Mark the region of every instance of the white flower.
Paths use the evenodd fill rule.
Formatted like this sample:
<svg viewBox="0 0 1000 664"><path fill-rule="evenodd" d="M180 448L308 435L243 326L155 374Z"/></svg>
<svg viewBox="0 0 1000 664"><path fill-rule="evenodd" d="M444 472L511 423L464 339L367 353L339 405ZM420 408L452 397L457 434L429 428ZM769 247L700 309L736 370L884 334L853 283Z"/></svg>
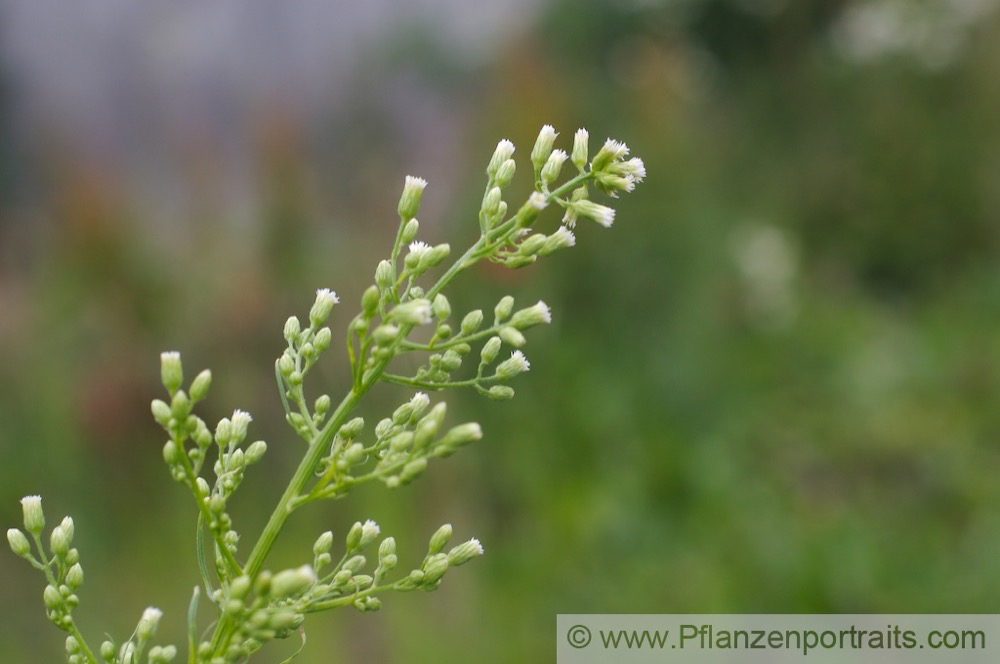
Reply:
<svg viewBox="0 0 1000 664"><path fill-rule="evenodd" d="M537 191L532 193L529 197L528 201L535 209L539 210L543 210L548 204L545 195Z"/></svg>
<svg viewBox="0 0 1000 664"><path fill-rule="evenodd" d="M363 548L376 538L377 538L380 533L380 527L374 520L368 519L362 524L362 528L360 548Z"/></svg>
<svg viewBox="0 0 1000 664"><path fill-rule="evenodd" d="M322 288L316 290L316 298L309 314L310 322L315 328L323 324L329 316L335 304L339 303L339 299L333 291L327 288Z"/></svg>
<svg viewBox="0 0 1000 664"><path fill-rule="evenodd" d="M615 213L615 209L585 199L580 201L572 202L569 204L578 214L586 217L592 219L606 228L611 226L614 221Z"/></svg>
<svg viewBox="0 0 1000 664"><path fill-rule="evenodd" d="M601 150L608 152L613 160L620 160L629 154L629 147L624 143L608 138Z"/></svg>
<svg viewBox="0 0 1000 664"><path fill-rule="evenodd" d="M510 324L517 329L525 329L540 324L551 324L551 312L549 307L543 301L539 301L534 306L517 311L511 319Z"/></svg>
<svg viewBox="0 0 1000 664"><path fill-rule="evenodd" d="M245 438L249 424L252 420L251 415L245 411L237 409L233 413L231 420L232 431L232 435L237 441L241 441Z"/></svg>
<svg viewBox="0 0 1000 664"><path fill-rule="evenodd" d="M588 158L589 142L589 133L585 128L579 128L574 136L574 142L572 154L572 161L577 167L582 169L586 164Z"/></svg>
<svg viewBox="0 0 1000 664"><path fill-rule="evenodd" d="M335 292L328 288L322 288L316 290L316 298L325 302L330 302L337 305L340 301Z"/></svg>
<svg viewBox="0 0 1000 664"><path fill-rule="evenodd" d="M562 248L566 248L575 246L576 240L574 233L567 228L561 226L548 238L545 249L543 247L543 252Z"/></svg>
<svg viewBox="0 0 1000 664"><path fill-rule="evenodd" d="M507 380L530 369L530 364L520 350L516 350L512 352L511 357L503 362L497 367L496 374L500 380Z"/></svg>
<svg viewBox="0 0 1000 664"><path fill-rule="evenodd" d="M409 254L415 255L417 261L424 256L432 248L427 243L420 241L415 241L410 244L408 248Z"/></svg>
<svg viewBox="0 0 1000 664"><path fill-rule="evenodd" d="M410 403L414 408L422 410L428 406L430 402L429 396L422 392L417 392L411 400Z"/></svg>

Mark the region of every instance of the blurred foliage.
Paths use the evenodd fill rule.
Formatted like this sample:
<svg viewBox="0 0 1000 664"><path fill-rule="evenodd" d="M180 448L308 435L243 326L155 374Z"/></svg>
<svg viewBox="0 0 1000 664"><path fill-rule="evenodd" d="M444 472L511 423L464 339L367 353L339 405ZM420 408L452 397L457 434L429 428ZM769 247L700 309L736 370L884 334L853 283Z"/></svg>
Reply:
<svg viewBox="0 0 1000 664"><path fill-rule="evenodd" d="M501 135L516 141L524 158L540 124L551 121L567 140L577 126L626 140L648 164L648 183L622 202L614 229L582 226L577 249L527 271L478 270L451 298L455 309L486 308L506 291L552 304L556 321L526 348L533 371L518 381L518 399L502 405L451 395L451 412L482 421L486 440L397 494L366 486L341 503L304 511L275 553L271 567L301 563L316 533L370 516L415 556L438 523L453 522L457 536L480 536L489 554L431 596L393 596L380 614L324 616L310 623L306 662L330 661L329 651L380 662L460 662L476 651L488 661L543 661L551 651L556 612L996 612L1000 595L1000 446L1000 79L1000 25L995 14L971 28L960 56L935 70L901 54L858 63L839 56L832 34L849 3L561 1L539 23L479 69L449 59L421 34L377 50L357 79L352 112L330 120L317 147L278 113L260 122L258 216L250 229L203 218L175 230L141 224L143 209L97 167L71 154L46 155L39 168L45 222L32 231L18 221L0 225L5 264L0 270L0 514L8 525L19 520L17 498L41 491L51 517L72 511L88 575L78 616L86 633L123 632L149 602L165 609L164 634L181 638L185 603L197 577L191 552L194 514L163 468L147 402L158 393L157 352L180 348L189 368L211 366L216 378L207 415L217 418L240 406L254 413L253 435L267 439L274 456L248 476L235 516L246 541L255 537L301 450L283 429L271 371L285 315L307 310L313 288L331 285L351 308L391 239L396 186L409 171L431 179L423 225L434 241L472 239L483 162ZM56 661L62 641L44 621L38 580L10 555L0 555L6 610L0 625L0 660ZM445 117L459 148L412 138L392 105L415 93L418 117ZM375 418L406 394L386 387L363 414ZM344 386L343 361L323 368L332 386Z"/></svg>

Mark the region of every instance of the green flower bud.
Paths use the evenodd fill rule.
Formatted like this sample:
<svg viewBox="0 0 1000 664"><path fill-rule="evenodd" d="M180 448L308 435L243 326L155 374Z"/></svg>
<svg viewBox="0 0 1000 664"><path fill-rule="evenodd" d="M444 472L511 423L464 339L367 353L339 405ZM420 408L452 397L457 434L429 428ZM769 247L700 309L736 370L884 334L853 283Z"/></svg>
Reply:
<svg viewBox="0 0 1000 664"><path fill-rule="evenodd" d="M464 335L469 335L474 333L481 325L483 321L483 312L480 310L475 310L468 313L463 319L461 323L461 333Z"/></svg>
<svg viewBox="0 0 1000 664"><path fill-rule="evenodd" d="M231 439L240 442L245 439L250 422L252 422L252 417L246 412L238 409L234 411L231 421Z"/></svg>
<svg viewBox="0 0 1000 664"><path fill-rule="evenodd" d="M448 563L452 566L459 566L483 554L483 548L478 539L474 538L453 548L448 554Z"/></svg>
<svg viewBox="0 0 1000 664"><path fill-rule="evenodd" d="M52 531L50 537L50 548L55 556L62 558L68 553L70 545L70 540L61 526L56 526Z"/></svg>
<svg viewBox="0 0 1000 664"><path fill-rule="evenodd" d="M293 629L301 625L304 619L303 616L290 609L278 609L270 614L268 625L270 628L279 631Z"/></svg>
<svg viewBox="0 0 1000 664"><path fill-rule="evenodd" d="M401 244L408 244L414 241L419 231L419 223L416 218L412 218L405 224L401 233Z"/></svg>
<svg viewBox="0 0 1000 664"><path fill-rule="evenodd" d="M544 234L537 233L532 235L521 243L518 247L517 251L520 256L532 256L535 254L539 253L544 246L547 238Z"/></svg>
<svg viewBox="0 0 1000 664"><path fill-rule="evenodd" d="M229 593L230 597L239 600L243 599L249 592L251 583L250 578L246 575L241 575L232 581L229 588Z"/></svg>
<svg viewBox="0 0 1000 664"><path fill-rule="evenodd" d="M499 331L499 335L503 342L516 348L522 347L526 343L526 339L522 333L513 326L504 326Z"/></svg>
<svg viewBox="0 0 1000 664"><path fill-rule="evenodd" d="M494 310L496 320L498 323L505 321L510 316L513 309L514 302L514 298L508 295L501 298Z"/></svg>
<svg viewBox="0 0 1000 664"><path fill-rule="evenodd" d="M451 524L444 524L433 534L429 542L428 556L440 553L447 544L451 537L453 532Z"/></svg>
<svg viewBox="0 0 1000 664"><path fill-rule="evenodd" d="M269 570L263 570L257 577L254 583L254 592L260 596L267 596L271 593L273 575Z"/></svg>
<svg viewBox="0 0 1000 664"><path fill-rule="evenodd" d="M372 333L372 337L378 346L386 346L392 343L398 337L399 329L397 325L391 325L385 324L377 327L375 329Z"/></svg>
<svg viewBox="0 0 1000 664"><path fill-rule="evenodd" d="M62 595L61 595L56 587L50 584L46 586L43 592L43 601L46 608L53 611L63 607L65 603Z"/></svg>
<svg viewBox="0 0 1000 664"><path fill-rule="evenodd" d="M440 321L446 320L451 315L451 307L447 298L442 294L438 294L433 301L432 306L432 310L435 317Z"/></svg>
<svg viewBox="0 0 1000 664"><path fill-rule="evenodd" d="M536 305L520 310L514 314L510 321L510 325L520 330L526 329L535 325L551 323L551 312L549 307L543 301L539 301Z"/></svg>
<svg viewBox="0 0 1000 664"><path fill-rule="evenodd" d="M310 311L309 318L312 327L316 328L323 324L327 319L332 311L334 305L339 303L339 299L335 293L327 288L323 288L316 291L316 298Z"/></svg>
<svg viewBox="0 0 1000 664"><path fill-rule="evenodd" d="M426 458L420 458L409 462L403 468L400 474L400 480L404 485L412 481L421 475L426 469L428 464Z"/></svg>
<svg viewBox="0 0 1000 664"><path fill-rule="evenodd" d="M151 404L151 409L153 416L157 423L164 427L167 427L172 416L170 407L163 401L159 399L154 399Z"/></svg>
<svg viewBox="0 0 1000 664"><path fill-rule="evenodd" d="M381 542L379 549L379 558L381 562L385 557L396 554L396 544L393 537L388 537Z"/></svg>
<svg viewBox="0 0 1000 664"><path fill-rule="evenodd" d="M399 202L398 209L399 216L404 220L409 220L416 216L418 211L423 191L427 184L426 180L420 178L407 175L405 178L403 191Z"/></svg>
<svg viewBox="0 0 1000 664"><path fill-rule="evenodd" d="M490 387L487 394L490 399L497 400L508 400L514 397L515 393L514 389L505 385L495 385Z"/></svg>
<svg viewBox="0 0 1000 664"><path fill-rule="evenodd" d="M278 368L282 376L288 379L295 370L295 361L288 351L286 350L278 360Z"/></svg>
<svg viewBox="0 0 1000 664"><path fill-rule="evenodd" d="M426 299L420 298L403 303L398 305L389 312L388 317L393 320L406 325L422 325L430 323L432 319L432 314L431 303Z"/></svg>
<svg viewBox="0 0 1000 664"><path fill-rule="evenodd" d="M100 655L104 660L108 662L112 661L115 655L115 651L114 644L110 641L103 641L100 647Z"/></svg>
<svg viewBox="0 0 1000 664"><path fill-rule="evenodd" d="M347 535L346 544L347 550L352 552L364 549L367 545L377 537L380 532L378 524L371 520L366 520L363 524L360 522L355 522Z"/></svg>
<svg viewBox="0 0 1000 664"><path fill-rule="evenodd" d="M331 551L333 542L333 533L330 531L324 531L317 539L314 544L313 549L314 554L318 556L323 553L328 553Z"/></svg>
<svg viewBox="0 0 1000 664"><path fill-rule="evenodd" d="M486 171L488 176L492 179L496 178L500 169L504 163L510 159L515 151L515 147L511 141L503 138L498 144L491 158Z"/></svg>
<svg viewBox="0 0 1000 664"><path fill-rule="evenodd" d="M418 450L422 449L429 444L440 427L446 412L446 405L443 401L434 406L429 413L422 418L417 424L414 431L414 448Z"/></svg>
<svg viewBox="0 0 1000 664"><path fill-rule="evenodd" d="M537 173L547 161L553 148L554 141L558 134L551 125L544 125L537 138L531 154L531 160Z"/></svg>
<svg viewBox="0 0 1000 664"><path fill-rule="evenodd" d="M376 314L380 297L380 291L378 287L373 285L368 287L363 294L361 302L364 317L371 318Z"/></svg>
<svg viewBox="0 0 1000 664"><path fill-rule="evenodd" d="M155 634L162 616L162 611L154 607L147 607L144 611L136 629L137 639L141 642L146 642Z"/></svg>
<svg viewBox="0 0 1000 664"><path fill-rule="evenodd" d="M414 439L414 433L409 431L403 431L393 436L389 441L389 449L393 452L401 452L406 450L411 447Z"/></svg>
<svg viewBox="0 0 1000 664"><path fill-rule="evenodd" d="M541 170L541 180L548 185L552 184L558 177L562 167L568 156L566 152L562 150L553 150L549 156Z"/></svg>
<svg viewBox="0 0 1000 664"><path fill-rule="evenodd" d="M288 598L297 596L302 594L316 583L317 578L315 573L310 565L304 565L298 568L284 570L274 575L271 582L271 595L276 598Z"/></svg>
<svg viewBox="0 0 1000 664"><path fill-rule="evenodd" d="M30 545L27 538L23 532L16 528L12 528L7 531L8 542L13 552L18 556L26 558L30 556Z"/></svg>
<svg viewBox="0 0 1000 664"><path fill-rule="evenodd" d="M79 551L75 548L71 548L68 552L64 558L64 563L71 566L75 564L79 561Z"/></svg>
<svg viewBox="0 0 1000 664"><path fill-rule="evenodd" d="M453 350L448 350L443 355L441 361L441 368L447 371L454 371L461 367L462 361L461 356Z"/></svg>
<svg viewBox="0 0 1000 664"><path fill-rule="evenodd" d="M546 256L560 249L575 246L576 240L574 234L565 227L560 226L556 232L546 238L546 241L539 253L540 256Z"/></svg>
<svg viewBox="0 0 1000 664"><path fill-rule="evenodd" d="M290 316L286 321L283 330L283 337L291 344L297 343L301 329L301 325L299 319L295 316Z"/></svg>
<svg viewBox="0 0 1000 664"><path fill-rule="evenodd" d="M356 555L348 559L344 564L343 569L347 571L353 575L363 569L367 562L365 556L361 555Z"/></svg>
<svg viewBox="0 0 1000 664"><path fill-rule="evenodd" d="M422 256L419 265L419 271L424 271L439 264L450 255L450 245L446 242L433 247Z"/></svg>
<svg viewBox="0 0 1000 664"><path fill-rule="evenodd" d="M589 134L586 129L581 128L575 133L571 159L574 164L582 172L586 165L588 159L589 141Z"/></svg>
<svg viewBox="0 0 1000 664"><path fill-rule="evenodd" d="M192 400L196 402L205 398L211 385L212 375L210 370L205 369L196 376L190 387L191 396Z"/></svg>
<svg viewBox="0 0 1000 664"><path fill-rule="evenodd" d="M546 197L541 193L536 191L531 194L528 199L517 212L516 219L516 226L519 228L527 228L533 225L539 214L548 204Z"/></svg>
<svg viewBox="0 0 1000 664"><path fill-rule="evenodd" d="M161 353L161 379L162 383L171 396L180 388L183 382L183 374L180 353L173 351Z"/></svg>
<svg viewBox="0 0 1000 664"><path fill-rule="evenodd" d="M189 398L183 390L177 390L173 395L171 403L171 413L174 418L182 422L186 420L191 410L191 403Z"/></svg>
<svg viewBox="0 0 1000 664"><path fill-rule="evenodd" d="M381 290L388 290L394 287L394 271L391 263L387 260L382 260L378 265L375 274L375 282L377 287Z"/></svg>
<svg viewBox="0 0 1000 664"><path fill-rule="evenodd" d="M362 432L364 425L364 420L360 417L355 417L342 426L339 431L339 435L343 438L348 440L356 438Z"/></svg>
<svg viewBox="0 0 1000 664"><path fill-rule="evenodd" d="M501 380L508 380L530 369L530 364L521 351L514 351L509 359L506 360L497 367L496 374Z"/></svg>
<svg viewBox="0 0 1000 664"><path fill-rule="evenodd" d="M437 583L445 574L449 568L448 556L444 554L439 553L431 556L425 561L422 567L424 574L422 585L427 586L431 586Z"/></svg>
<svg viewBox="0 0 1000 664"><path fill-rule="evenodd" d="M481 360L483 364L487 365L492 363L496 358L502 344L501 337L495 336L489 339L483 347L481 351Z"/></svg>
<svg viewBox="0 0 1000 664"><path fill-rule="evenodd" d="M262 440L258 440L251 444L246 450L244 457L246 465L250 465L259 462L266 452L267 448L266 442Z"/></svg>
<svg viewBox="0 0 1000 664"><path fill-rule="evenodd" d="M27 496L21 499L24 526L27 531L35 535L41 534L44 529L45 522L44 515L41 504L41 496Z"/></svg>
<svg viewBox="0 0 1000 664"><path fill-rule="evenodd" d="M66 637L65 647L67 654L75 654L80 652L81 650L79 643L75 637L71 635Z"/></svg>
<svg viewBox="0 0 1000 664"><path fill-rule="evenodd" d="M75 590L81 586L84 581L84 575L82 567L79 563L75 563L68 569L66 576L66 583L71 589Z"/></svg>
<svg viewBox="0 0 1000 664"><path fill-rule="evenodd" d="M322 327L316 334L314 341L314 345L317 351L318 352L322 352L330 347L332 339L332 333L329 327Z"/></svg>
<svg viewBox="0 0 1000 664"><path fill-rule="evenodd" d="M495 180L498 187L504 188L510 185L516 171L516 165L515 161L511 159L505 160L497 171Z"/></svg>
<svg viewBox="0 0 1000 664"><path fill-rule="evenodd" d="M364 445L361 443L354 443L345 450L343 456L343 460L348 467L356 465L363 462L367 456L364 450Z"/></svg>
<svg viewBox="0 0 1000 664"><path fill-rule="evenodd" d="M484 196L482 207L482 212L488 216L491 217L495 216L499 210L500 203L502 202L502 193L500 187L492 187Z"/></svg>
<svg viewBox="0 0 1000 664"><path fill-rule="evenodd" d="M452 448L456 448L481 439L483 435L481 427L478 423L466 423L455 427L450 430L441 441L441 445Z"/></svg>

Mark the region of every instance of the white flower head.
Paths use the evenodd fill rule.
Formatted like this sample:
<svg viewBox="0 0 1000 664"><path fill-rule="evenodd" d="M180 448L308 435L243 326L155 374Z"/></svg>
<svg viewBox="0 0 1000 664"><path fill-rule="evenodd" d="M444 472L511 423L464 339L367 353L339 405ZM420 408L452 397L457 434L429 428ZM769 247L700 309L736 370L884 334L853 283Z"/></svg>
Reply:
<svg viewBox="0 0 1000 664"><path fill-rule="evenodd" d="M427 243L420 241L411 242L408 248L409 254L415 255L417 260L423 257L432 248Z"/></svg>
<svg viewBox="0 0 1000 664"><path fill-rule="evenodd" d="M511 158L515 151L515 146L509 139L503 139L498 142L494 155L500 164Z"/></svg>
<svg viewBox="0 0 1000 664"><path fill-rule="evenodd" d="M380 533L380 527L375 521L368 519L362 524L361 533L361 538L360 547L363 548L372 542Z"/></svg>
<svg viewBox="0 0 1000 664"><path fill-rule="evenodd" d="M548 204L545 195L540 192L536 191L529 196L529 202L531 206L540 211L546 208Z"/></svg>
<svg viewBox="0 0 1000 664"><path fill-rule="evenodd" d="M422 410L428 406L430 402L429 396L422 392L417 392L411 400L410 403L415 409L418 408Z"/></svg>
<svg viewBox="0 0 1000 664"><path fill-rule="evenodd" d="M625 143L608 138L603 146L602 151L607 151L610 155L613 161L616 161L622 159L630 153L629 148Z"/></svg>
<svg viewBox="0 0 1000 664"><path fill-rule="evenodd" d="M314 327L318 327L324 323L332 311L334 305L339 303L339 299L333 291L327 288L321 288L316 290L316 298L309 314L310 322Z"/></svg>
<svg viewBox="0 0 1000 664"><path fill-rule="evenodd" d="M425 179L418 177L407 175L404 181L404 190L407 189L414 192L422 192L428 183Z"/></svg>
<svg viewBox="0 0 1000 664"><path fill-rule="evenodd" d="M522 372L528 371L530 368L530 363L524 355L521 350L516 350L512 352L510 360L513 360L520 368Z"/></svg>
<svg viewBox="0 0 1000 664"><path fill-rule="evenodd" d="M231 420L231 434L236 441L241 441L245 438L250 422L252 422L252 416L247 412L236 408L233 413Z"/></svg>
<svg viewBox="0 0 1000 664"><path fill-rule="evenodd" d="M586 164L588 158L589 144L589 133L585 128L579 128L574 136L574 143L572 153L572 161L578 168L582 169Z"/></svg>
<svg viewBox="0 0 1000 664"><path fill-rule="evenodd" d="M551 243L553 249L566 248L575 246L576 240L574 233L564 226L560 226L549 238L547 243Z"/></svg>
<svg viewBox="0 0 1000 664"><path fill-rule="evenodd" d="M584 216L593 220L607 228L613 224L615 215L615 209L584 199L569 204L577 214Z"/></svg>

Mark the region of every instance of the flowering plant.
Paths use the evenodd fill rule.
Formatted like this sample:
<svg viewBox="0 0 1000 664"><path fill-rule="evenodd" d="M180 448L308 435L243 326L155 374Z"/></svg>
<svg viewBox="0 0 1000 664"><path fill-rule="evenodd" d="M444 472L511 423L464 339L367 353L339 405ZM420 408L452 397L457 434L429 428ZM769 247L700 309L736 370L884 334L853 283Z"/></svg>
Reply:
<svg viewBox="0 0 1000 664"><path fill-rule="evenodd" d="M417 214L426 181L407 175L398 207L400 222L389 258L378 263L372 284L360 297L361 310L347 325L346 348L350 362L351 388L335 407L329 394L306 398L305 377L333 342L327 322L339 298L330 289L319 289L305 322L292 315L284 325L285 348L274 367L288 425L309 445L258 540L244 559L239 549L240 537L226 509L249 467L261 461L268 447L263 440L246 444L252 416L239 409L212 429L194 411L208 393L213 375L204 369L184 388L184 373L179 352L161 353L161 377L168 399L152 401L152 415L169 437L161 452L172 477L191 492L198 513L197 548L202 584L194 588L188 613L187 660L193 664L219 664L245 660L269 642L301 632L306 614L349 605L361 611L378 610L386 593L437 589L447 571L484 554L475 537L448 549L452 528L444 524L431 537L421 565L405 573L393 573L398 564L394 537L381 538L380 526L370 520L353 524L333 559L334 535L327 530L313 543L311 563L272 573L263 565L290 514L310 502L341 497L359 484L378 480L391 489L414 481L433 461L483 437L479 424L471 422L445 428L446 403L433 404L425 392L466 387L497 401L514 397L510 380L531 368L521 349L528 328L551 322L550 308L543 302L514 311L514 298L505 295L496 305L489 323L480 309L467 312L454 329L451 304L443 292L460 273L484 259L517 269L576 243L572 228L581 217L611 227L616 211L590 199L590 185L613 197L632 190L645 176L644 164L623 144L609 139L588 164L589 138L587 130L576 131L571 155L553 147L557 133L547 124L541 131L530 154L535 188L526 202L510 214L502 193L515 175L514 144L501 140L486 168L487 182L479 215L480 237L428 286L421 285L429 272L451 257L450 245L419 242ZM120 644L109 638L93 651L72 618L84 577L78 550L72 546L75 522L68 516L50 531L47 549L43 540L45 520L39 496L23 498L24 530L13 528L7 532L10 548L46 576L43 599L49 620L67 633L66 653L69 664L134 664L145 655L151 664L173 661L179 651L174 645L152 645L162 612L147 607L132 635ZM366 434L364 419L351 414L370 389L382 381L420 390ZM563 209L563 224L549 235L530 231L551 202ZM418 353L426 359L412 376L389 372L395 358ZM197 613L203 592L214 613L211 633L202 638ZM473 354L473 346L479 346L475 374L464 378L455 375ZM565 161L575 165L577 174L557 185ZM513 351L498 362L505 345Z"/></svg>

